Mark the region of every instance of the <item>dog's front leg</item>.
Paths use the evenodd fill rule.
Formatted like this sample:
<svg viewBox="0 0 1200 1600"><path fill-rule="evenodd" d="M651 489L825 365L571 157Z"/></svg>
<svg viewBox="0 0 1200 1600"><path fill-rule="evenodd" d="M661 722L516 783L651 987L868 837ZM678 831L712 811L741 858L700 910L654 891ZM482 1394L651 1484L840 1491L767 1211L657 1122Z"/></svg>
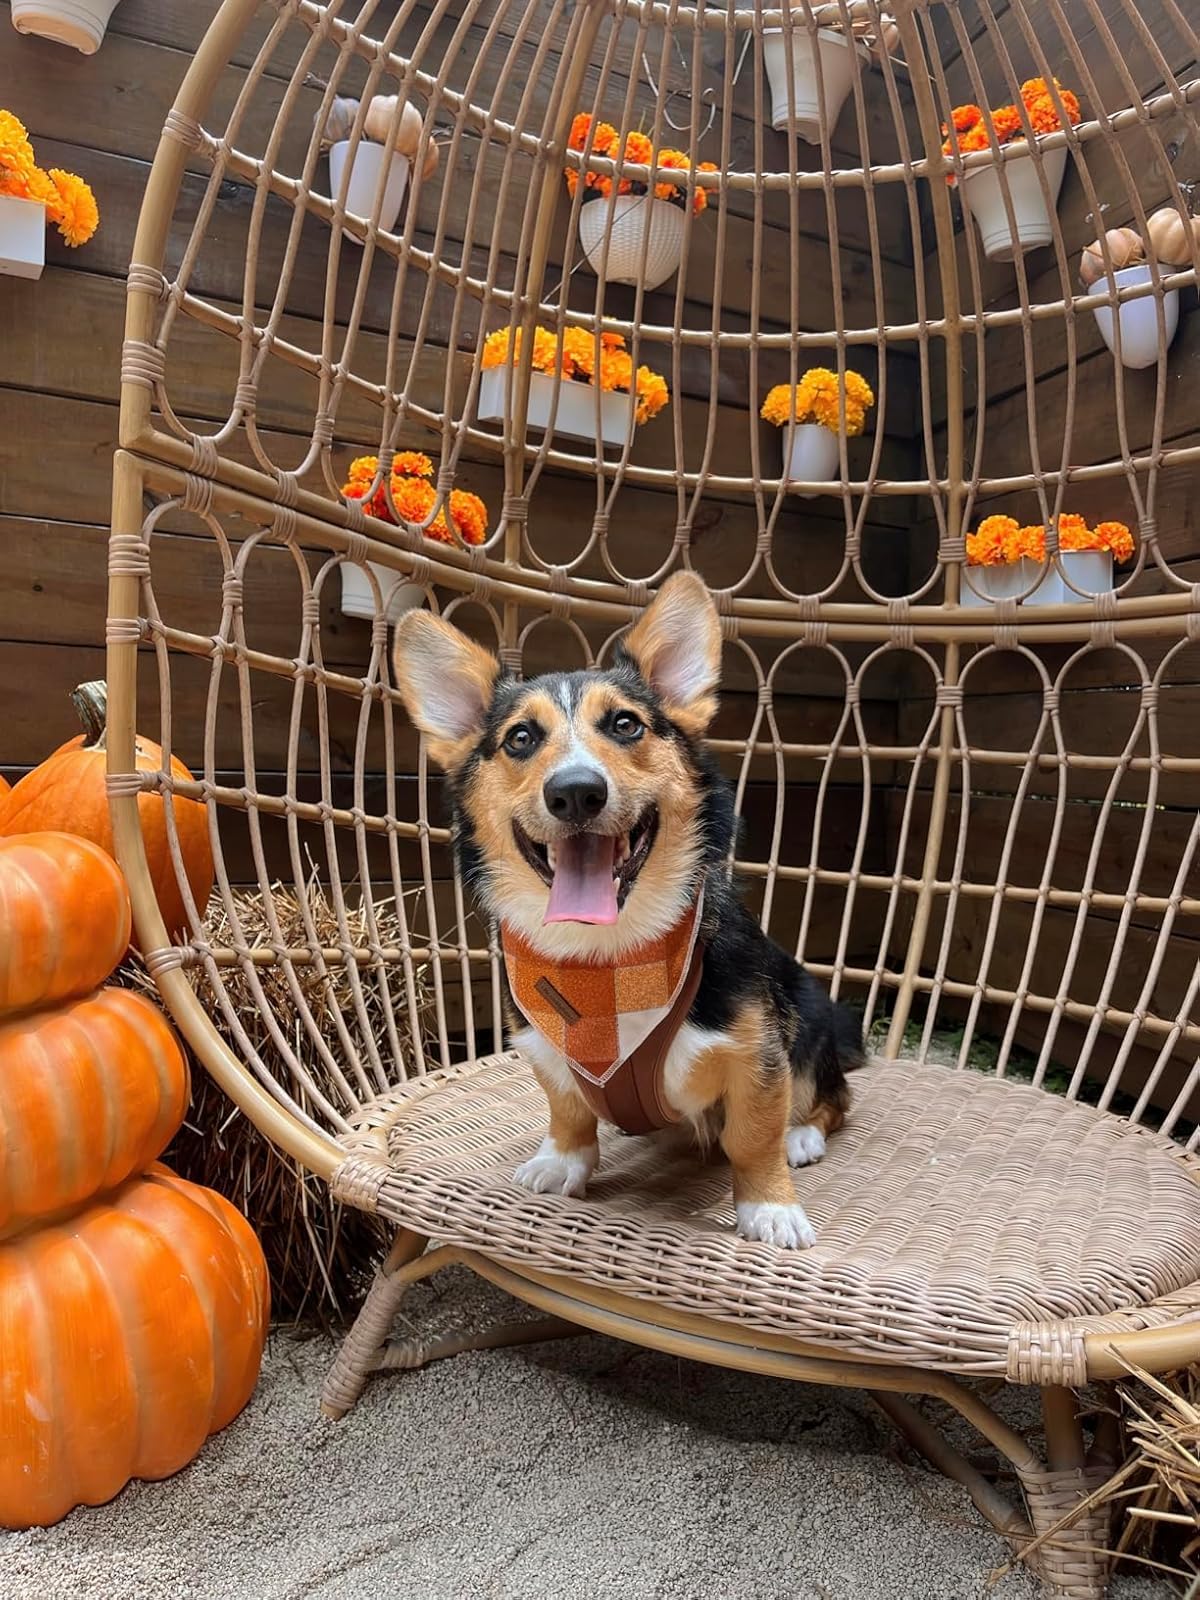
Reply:
<svg viewBox="0 0 1200 1600"><path fill-rule="evenodd" d="M536 1154L517 1168L513 1176L517 1183L535 1193L553 1193L583 1197L588 1182L598 1163L597 1118L573 1084L569 1067L559 1056L552 1061L541 1059L545 1052L544 1047L531 1062L534 1073L546 1095L549 1105L549 1130Z"/></svg>
<svg viewBox="0 0 1200 1600"><path fill-rule="evenodd" d="M790 1072L785 1062L752 1065L744 1061L730 1075L725 1089L722 1146L731 1164L738 1231L741 1236L786 1248L807 1248L815 1243L816 1235L803 1209L797 1202L789 1170L786 1140L791 1104Z"/></svg>

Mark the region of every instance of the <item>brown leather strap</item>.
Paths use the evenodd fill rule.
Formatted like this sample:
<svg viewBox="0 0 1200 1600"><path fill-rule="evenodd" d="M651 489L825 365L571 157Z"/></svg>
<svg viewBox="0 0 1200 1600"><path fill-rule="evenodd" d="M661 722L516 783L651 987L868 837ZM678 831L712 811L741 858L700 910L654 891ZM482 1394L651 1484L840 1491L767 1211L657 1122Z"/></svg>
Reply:
<svg viewBox="0 0 1200 1600"><path fill-rule="evenodd" d="M681 1114L671 1106L664 1091L663 1076L669 1050L685 1020L697 993L703 969L704 947L697 941L687 973L670 1012L616 1070L603 1086L599 1086L579 1071L574 1072L577 1086L596 1115L631 1134L646 1134L678 1122Z"/></svg>

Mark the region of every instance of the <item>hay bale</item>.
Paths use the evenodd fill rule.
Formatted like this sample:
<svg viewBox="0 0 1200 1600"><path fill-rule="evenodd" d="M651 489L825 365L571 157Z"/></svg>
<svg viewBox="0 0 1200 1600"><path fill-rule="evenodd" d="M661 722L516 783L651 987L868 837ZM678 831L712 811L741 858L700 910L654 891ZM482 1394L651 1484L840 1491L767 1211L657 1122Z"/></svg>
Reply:
<svg viewBox="0 0 1200 1600"><path fill-rule="evenodd" d="M326 1187L265 1139L202 1068L193 1067L191 1104L187 1118L165 1158L181 1175L225 1195L244 1212L259 1235L269 1265L275 1317L281 1321L312 1317L324 1322L344 1320L361 1299L392 1230L382 1221L333 1201ZM282 964L255 966L253 982L244 963L221 969L226 1000L267 1069L299 1096L255 991L256 981L280 1030L317 1089L338 1105L344 1099L313 1039ZM316 1025L328 1021L328 1037L334 1038L333 1012L338 1014L355 1048L369 1029L383 1053L389 1036L387 978L369 966L356 969L363 1020L359 1016L347 965L293 965L291 976ZM280 884L271 889L271 911L285 947L304 950L309 944L309 921L321 946L336 950L343 939L337 912L314 875L303 896ZM214 948L270 949L275 937L261 892L234 890L233 916L215 899L205 926L205 940ZM391 1070L392 1082L424 1057L424 1037L413 1039L408 1005L392 1002L390 1010L404 1064ZM186 969L216 1028L240 1057L244 1050L202 967ZM402 944L401 921L394 901L372 901L377 937L384 946ZM118 980L155 993L155 984L133 953L118 975ZM423 968L416 972L417 1021L423 1034L431 1009L431 988ZM351 940L357 947L368 944L367 914L359 907L345 911Z"/></svg>

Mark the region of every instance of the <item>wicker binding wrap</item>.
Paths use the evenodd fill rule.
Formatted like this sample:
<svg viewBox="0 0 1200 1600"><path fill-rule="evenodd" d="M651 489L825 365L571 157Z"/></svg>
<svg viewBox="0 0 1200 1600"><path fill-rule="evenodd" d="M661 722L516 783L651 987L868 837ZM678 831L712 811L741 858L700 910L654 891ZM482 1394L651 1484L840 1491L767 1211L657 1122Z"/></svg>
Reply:
<svg viewBox="0 0 1200 1600"><path fill-rule="evenodd" d="M1200 1357L1196 1101L1200 594L1193 515L1200 417L1192 316L1166 350L1168 295L1193 293L1198 259L1151 260L1144 284L1078 286L1078 254L1103 226L1137 229L1164 203L1186 218L1200 137L1196 19L1176 0L899 0L886 26L872 0L738 10L626 0L224 1L164 122L131 264L110 562L110 797L146 961L198 1057L259 1127L352 1203L397 1223L396 1241L328 1383L325 1407L340 1416L373 1370L580 1326L781 1377L866 1386L909 1438L968 1492L1062 1594L1094 1598L1104 1587L1097 1515L1060 1527L1117 1450L1107 1422L1084 1438L1072 1388L1119 1375L1123 1356L1157 1372ZM438 788L392 689L379 569L399 574L524 672L597 662L667 574L688 565L716 591L725 641L724 699L712 738L747 820L741 872L764 925L882 1031L849 1126L797 1184L821 1234L814 1251L791 1257L733 1237L723 1168L685 1168L619 1140L586 1202L527 1195L505 1179L537 1138L541 1111L524 1066L502 1048L498 946L455 881ZM197 905L183 946L168 944L146 869L135 802L146 789L206 802L229 935L215 942ZM791 435L759 422L764 395L814 366L861 373L876 397L863 437L840 435L832 480L786 481ZM390 231L347 211L324 154L332 108L351 161L371 94L407 98L423 119L402 208ZM388 1340L406 1285L455 1259L544 1311L539 1322L447 1341ZM534 327L621 335L632 362L666 378L671 404L641 427L606 394L613 444L600 445L601 392L533 370ZM798 50L832 29L887 43L855 51L847 103L797 136L774 128L762 41L769 28ZM603 247L581 271L580 208L609 217L608 181L680 191L681 265L661 286L648 254L608 283ZM339 1024L296 1007L307 1049L280 1027L258 1049L224 997L232 970L251 988L264 967L350 971L351 1005ZM314 861L333 906L364 908L332 943L239 937L231 886L307 883ZM942 153L953 106L1013 103L1033 76L1077 93L1082 116L1023 143ZM488 504L485 543L439 542L396 514L386 468L411 449L431 455L437 514L463 488ZM993 512L1047 528L1047 559L1023 591L989 604L965 537ZM1058 537L1063 514L1130 525L1136 554L1102 593L1080 583ZM1028 1507L1017 1508L904 1397L924 1393L956 1406L1016 1468ZM973 1372L1043 1387L1045 1458L958 1380ZM1150 368L1128 369L1103 344L1093 311L1154 305L1165 345ZM649 167L571 143L580 110L652 141ZM1013 231L994 260L957 192L984 169ZM483 339L506 326L525 335L489 409L510 423L479 419ZM387 521L339 494L352 457L377 454ZM379 597L373 625L339 616L342 565L360 565ZM134 769L135 727L187 761L195 782ZM1052 245L1021 254L1016 189L1045 205ZM403 921L382 938L370 910L386 898ZM929 1049L952 1025L962 1041L941 1065ZM716 170L658 165L669 146ZM991 1039L992 1078L973 1070Z"/></svg>

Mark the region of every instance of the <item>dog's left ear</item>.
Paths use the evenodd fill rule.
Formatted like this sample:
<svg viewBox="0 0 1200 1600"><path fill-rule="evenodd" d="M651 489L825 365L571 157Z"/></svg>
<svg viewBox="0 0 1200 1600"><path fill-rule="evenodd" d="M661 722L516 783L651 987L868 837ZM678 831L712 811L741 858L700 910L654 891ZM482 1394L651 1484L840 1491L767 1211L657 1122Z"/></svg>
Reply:
<svg viewBox="0 0 1200 1600"><path fill-rule="evenodd" d="M668 716L690 737L702 736L715 714L721 658L721 634L718 614L709 590L697 574L684 571L670 577L623 641L623 648L645 680L661 699Z"/></svg>

